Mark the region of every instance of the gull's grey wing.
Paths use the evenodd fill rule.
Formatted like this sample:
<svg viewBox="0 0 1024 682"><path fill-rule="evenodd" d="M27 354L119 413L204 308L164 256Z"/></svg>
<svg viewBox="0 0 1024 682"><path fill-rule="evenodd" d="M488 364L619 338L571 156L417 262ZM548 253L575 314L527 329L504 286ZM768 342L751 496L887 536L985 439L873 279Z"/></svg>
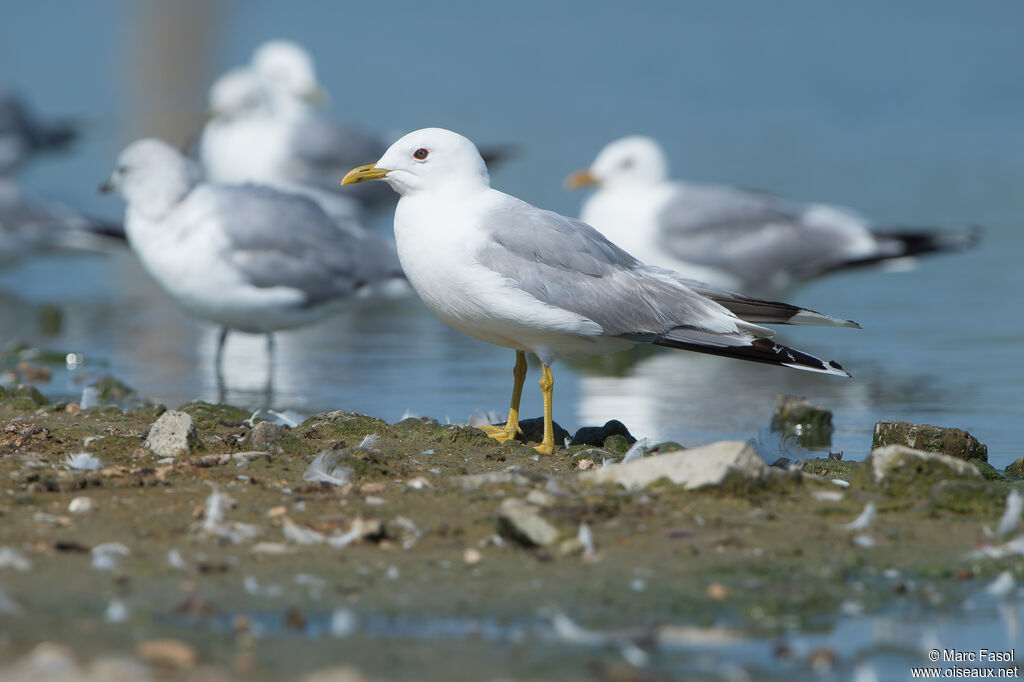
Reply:
<svg viewBox="0 0 1024 682"><path fill-rule="evenodd" d="M771 336L772 330L758 326L763 323L856 326L852 323L781 302L763 301L682 278L671 271L645 266L586 224L509 197L501 206L485 214L482 227L488 232L488 242L477 255L480 263L494 270L540 301L579 314L600 324L606 335L649 341L666 336L678 341L706 345L729 346L746 342L754 336Z"/></svg>
<svg viewBox="0 0 1024 682"><path fill-rule="evenodd" d="M501 206L488 212L482 225L488 233L488 243L477 255L481 263L512 281L521 289L541 301L583 316L599 324L607 335L650 341L670 331L681 335L688 329L703 343L730 344L725 337L746 337L737 333L737 320L718 304L688 288L682 279L670 272L644 266L585 223L537 208L510 197Z"/></svg>
<svg viewBox="0 0 1024 682"><path fill-rule="evenodd" d="M259 287L289 287L302 291L310 305L353 294L358 288L376 281L400 275L396 257L389 259L385 248L372 236L362 237L340 229L315 202L306 198L255 185L231 186L203 185L192 192L190 210L197 211L188 218L201 224L203 214L215 223L226 236L225 256L228 262L252 284Z"/></svg>
<svg viewBox="0 0 1024 682"><path fill-rule="evenodd" d="M834 268L849 258L864 236L859 229L850 231L848 221L809 221L803 207L770 194L723 186L680 183L676 194L663 208L658 217L660 246L677 259L730 272L749 287L769 287L811 277Z"/></svg>

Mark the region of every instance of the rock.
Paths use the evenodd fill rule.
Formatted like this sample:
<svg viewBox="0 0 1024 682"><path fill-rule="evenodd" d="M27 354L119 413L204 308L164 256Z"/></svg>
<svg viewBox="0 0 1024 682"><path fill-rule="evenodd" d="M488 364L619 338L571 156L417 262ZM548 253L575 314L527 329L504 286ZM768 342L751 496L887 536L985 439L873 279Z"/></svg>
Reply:
<svg viewBox="0 0 1024 682"><path fill-rule="evenodd" d="M624 436L620 434L612 434L604 441L602 449L614 455L623 455L630 449L630 441Z"/></svg>
<svg viewBox="0 0 1024 682"><path fill-rule="evenodd" d="M68 506L68 511L73 514L82 514L87 513L93 509L93 503L90 497L78 496L71 500Z"/></svg>
<svg viewBox="0 0 1024 682"><path fill-rule="evenodd" d="M120 404L130 400L136 398L136 392L128 386L110 375L105 375L100 377L89 385L97 391L96 396L101 406L113 404Z"/></svg>
<svg viewBox="0 0 1024 682"><path fill-rule="evenodd" d="M343 666L321 669L302 678L302 682L370 682L367 678L355 668Z"/></svg>
<svg viewBox="0 0 1024 682"><path fill-rule="evenodd" d="M453 484L458 486L465 490L473 490L490 485L529 485L535 482L547 480L544 475L530 470L510 467L508 470L487 472L454 477L450 479Z"/></svg>
<svg viewBox="0 0 1024 682"><path fill-rule="evenodd" d="M1007 478L1018 479L1024 479L1024 457L1021 457L1006 467L1005 471Z"/></svg>
<svg viewBox="0 0 1024 682"><path fill-rule="evenodd" d="M772 431L781 433L786 437L794 437L802 447L830 447L833 430L831 411L811 404L807 398L779 394L777 398L770 424Z"/></svg>
<svg viewBox="0 0 1024 682"><path fill-rule="evenodd" d="M251 416L249 411L234 406L222 404L213 404L202 401L192 401L179 406L178 411L187 413L193 420L197 428L203 431L213 430L219 426L237 427L243 425Z"/></svg>
<svg viewBox="0 0 1024 682"><path fill-rule="evenodd" d="M932 485L940 481L957 479L982 480L982 475L975 466L961 459L943 454L918 450L899 445L890 445L873 450L862 466L860 476L862 482L865 475L870 479L868 483L894 496L907 497L921 497L928 493Z"/></svg>
<svg viewBox="0 0 1024 682"><path fill-rule="evenodd" d="M940 453L964 460L979 459L987 462L987 447L966 431L961 429L926 425L919 425L898 421L881 421L875 424L872 449L890 445L900 445L923 451Z"/></svg>
<svg viewBox="0 0 1024 682"><path fill-rule="evenodd" d="M614 482L633 489L641 488L663 478L688 490L720 485L733 475L749 481L761 481L769 475L768 468L748 441L722 441L688 450L647 457L624 464L616 464L578 474L582 480L595 483Z"/></svg>
<svg viewBox="0 0 1024 682"><path fill-rule="evenodd" d="M19 404L19 406L28 409L47 405L49 401L38 389L29 384L20 384L15 387L7 391L6 399Z"/></svg>
<svg viewBox="0 0 1024 682"><path fill-rule="evenodd" d="M183 411L169 410L160 416L152 425L143 446L159 457L173 457L187 454L202 447L191 416Z"/></svg>
<svg viewBox="0 0 1024 682"><path fill-rule="evenodd" d="M1004 489L991 483L974 480L945 480L935 484L930 488L928 497L933 507L963 514L982 515L998 518L1006 505L1006 494Z"/></svg>
<svg viewBox="0 0 1024 682"><path fill-rule="evenodd" d="M527 547L546 546L558 541L559 533L557 529L539 515L535 507L520 499L510 498L504 500L500 506L498 517L498 529L501 534Z"/></svg>
<svg viewBox="0 0 1024 682"><path fill-rule="evenodd" d="M188 669L194 667L197 661L197 654L194 648L182 641L168 638L161 638L142 641L136 646L136 653L139 658L151 664L180 669Z"/></svg>
<svg viewBox="0 0 1024 682"><path fill-rule="evenodd" d="M251 431L248 437L248 444L253 450L279 453L283 437L283 429L279 426L270 422L263 421L256 424Z"/></svg>
<svg viewBox="0 0 1024 682"><path fill-rule="evenodd" d="M80 679L77 662L71 648L59 643L43 642L34 647L31 651L18 660L11 666L0 669L0 679L13 682L17 681L76 682Z"/></svg>
<svg viewBox="0 0 1024 682"><path fill-rule="evenodd" d="M588 445L598 447L602 447L609 436L616 435L623 436L630 445L636 442L636 438L632 436L626 427L619 420L610 420L600 427L581 427L572 438L571 445Z"/></svg>
<svg viewBox="0 0 1024 682"><path fill-rule="evenodd" d="M543 438L543 418L538 417L524 420L520 420L519 425L522 432L516 439L524 443L540 443ZM553 421L554 441L556 449L561 448L570 436L569 432Z"/></svg>

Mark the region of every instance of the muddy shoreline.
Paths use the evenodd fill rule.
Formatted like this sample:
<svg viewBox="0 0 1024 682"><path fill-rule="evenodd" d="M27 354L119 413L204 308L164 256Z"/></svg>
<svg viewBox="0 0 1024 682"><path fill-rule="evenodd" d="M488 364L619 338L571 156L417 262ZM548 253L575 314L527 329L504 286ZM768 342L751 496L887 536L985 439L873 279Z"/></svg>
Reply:
<svg viewBox="0 0 1024 682"><path fill-rule="evenodd" d="M90 408L53 403L26 388L5 391L0 409L0 678L6 680L40 656L73 657L80 680L108 659L139 667L135 679L299 680L342 664L351 670L321 679L591 679L673 679L689 673L705 651L726 650L738 642L771 642L777 661L747 663L746 672L767 680L780 660L791 679L826 665L847 670L863 652L785 653L788 633L826 631L852 609L869 614L904 609L927 614L952 610L1004 572L1019 578L1023 571L1014 556L972 558L982 547L997 550L1018 530L994 538L1014 480L919 468L897 488L879 486L864 463L820 459L752 479L735 476L695 491L660 480L638 489L586 481L582 471L620 460L628 443L620 436L542 456L521 443L497 444L474 428L409 418L396 424L342 412L315 415L294 427L262 422L240 408L196 402L178 407L194 428L181 455L154 454L147 436L169 413L161 406ZM506 500L519 500L529 522L554 530L551 541L535 547L501 518ZM323 475L309 473L312 460L324 451ZM35 649L42 642L58 643L68 649Z"/></svg>

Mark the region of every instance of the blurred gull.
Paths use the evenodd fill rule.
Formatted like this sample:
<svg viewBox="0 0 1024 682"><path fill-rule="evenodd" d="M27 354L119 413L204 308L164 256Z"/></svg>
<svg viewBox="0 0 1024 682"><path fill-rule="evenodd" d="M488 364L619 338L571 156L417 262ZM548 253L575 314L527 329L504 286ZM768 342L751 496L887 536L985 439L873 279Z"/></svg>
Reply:
<svg viewBox="0 0 1024 682"><path fill-rule="evenodd" d="M388 142L353 126L327 118L312 102L323 97L325 91L318 81L312 58L300 45L287 41L275 40L263 44L255 51L249 66L234 69L221 76L211 87L209 98L211 118L203 130L199 145L199 158L209 179L216 182L236 183L252 181L314 197L332 215L352 217L360 210L392 205L395 196L383 186L367 186L341 189L336 179L353 166L379 157L387 148Z"/></svg>
<svg viewBox="0 0 1024 682"><path fill-rule="evenodd" d="M642 261L671 269L713 285L749 292L776 293L807 280L845 268L895 261L926 253L966 249L977 239L974 231L873 231L869 220L846 208L823 204L798 204L768 193L727 186L669 180L665 151L650 137L630 136L612 142L601 150L589 168L569 175L565 183L571 190L595 183L599 188L584 204L580 217Z"/></svg>
<svg viewBox="0 0 1024 682"><path fill-rule="evenodd" d="M342 231L318 205L306 198L255 185L228 186L198 182L199 169L172 147L157 139L143 139L130 144L118 158L116 169L101 191L119 190L127 203L125 225L129 243L149 272L188 312L223 326L216 355L219 368L228 329L266 334L272 355L273 331L308 324L323 318L347 300L402 277L392 245L374 235L358 232L358 225Z"/></svg>
<svg viewBox="0 0 1024 682"><path fill-rule="evenodd" d="M252 181L307 195L317 200L332 215L353 217L355 210L367 211L394 206L395 195L382 185L339 186L337 179L352 167L377 159L387 150L391 140L326 116L314 103L328 98L325 88L319 83L312 57L303 47L291 41L273 40L261 45L254 53L248 66L228 71L213 84L209 94L211 118L203 130L199 147L200 161L212 181L234 183ZM489 164L507 156L510 149L494 148L483 153Z"/></svg>
<svg viewBox="0 0 1024 682"><path fill-rule="evenodd" d="M483 429L502 442L518 435L518 411L526 367L525 352L534 352L541 360L545 434L538 451L553 452L551 363L562 357L605 353L647 343L848 377L840 366L771 342L772 331L760 323L853 326L857 325L783 303L761 301L681 278L677 273L644 265L584 223L536 207L491 188L486 167L474 144L464 137L447 130L432 128L413 132L395 142L377 163L355 168L343 178L343 185L381 178L400 194L394 225L399 257L411 285L434 313L451 326L474 337L515 350L514 388L507 425Z"/></svg>
<svg viewBox="0 0 1024 682"><path fill-rule="evenodd" d="M12 180L0 176L0 267L11 265L40 251L58 250L106 251L119 243L123 244L123 230L120 226L89 218L60 203L33 197L27 194Z"/></svg>
<svg viewBox="0 0 1024 682"><path fill-rule="evenodd" d="M63 149L77 136L77 131L72 123L65 121L44 121L36 117L25 102L12 93L0 89L0 174L9 174L33 155L38 152Z"/></svg>

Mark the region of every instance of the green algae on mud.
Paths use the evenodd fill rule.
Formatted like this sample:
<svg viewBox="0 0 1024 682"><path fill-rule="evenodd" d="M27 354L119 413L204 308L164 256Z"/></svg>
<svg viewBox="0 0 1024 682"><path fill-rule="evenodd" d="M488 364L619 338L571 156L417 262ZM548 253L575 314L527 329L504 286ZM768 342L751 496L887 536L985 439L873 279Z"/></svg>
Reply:
<svg viewBox="0 0 1024 682"><path fill-rule="evenodd" d="M423 670L451 667L450 643L432 647L411 641L408 657L382 655L367 631L332 640L326 651L315 643L326 634L313 626L339 608L369 617L535 622L562 611L586 628L612 630L668 623L772 637L795 628L821 631L836 621L842 605L855 599L863 610L946 608L1001 569L1020 577L1024 568L1014 559L966 560L1001 516L1011 482L923 477L902 479L899 488L878 488L863 463L815 459L763 483L733 480L718 488L690 491L662 483L634 492L613 484L583 485L575 475L581 465L613 454L590 446L574 446L548 458L519 443L497 444L475 428L410 418L394 424L341 411L314 415L295 427L264 425L239 408L196 402L179 407L194 419L204 446L201 453L161 461L141 445L160 408L80 410L71 405L33 405L9 397L0 402L0 542L29 560L32 570L0 573L4 592L22 611L0 642L0 658L10 660L44 639L63 641L78 652L130 650L142 638L173 637L195 646L201 660L246 679L275 679L343 659L387 679L419 679ZM494 643L469 639L456 645L466 656L541 679L588 679L587 656L539 647L494 657ZM503 499L522 498L569 543L529 549L499 534L498 511ZM339 486L305 480L304 474L315 453L332 451L349 463L350 480ZM245 524L255 536L238 542L204 528L213 488L225 495L221 513L232 523ZM114 571L93 570L89 550L114 541L129 549ZM65 464L66 455L83 451L97 455L104 467L95 471L76 471ZM868 529L844 529L872 501L879 516ZM108 623L103 615L115 598L130 607L125 621ZM316 537L340 538L357 526L374 528L335 548ZM594 537L592 554L572 542L583 523ZM70 513L70 500L83 495L93 502L88 513ZM881 575L893 571L904 577L899 590ZM253 620L282 636L254 635Z"/></svg>

